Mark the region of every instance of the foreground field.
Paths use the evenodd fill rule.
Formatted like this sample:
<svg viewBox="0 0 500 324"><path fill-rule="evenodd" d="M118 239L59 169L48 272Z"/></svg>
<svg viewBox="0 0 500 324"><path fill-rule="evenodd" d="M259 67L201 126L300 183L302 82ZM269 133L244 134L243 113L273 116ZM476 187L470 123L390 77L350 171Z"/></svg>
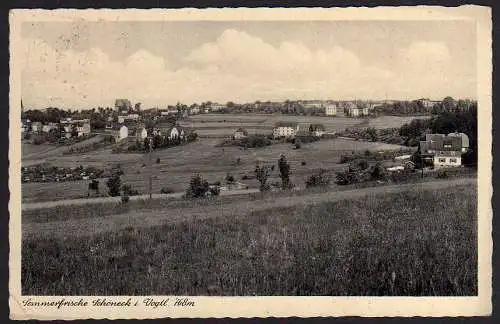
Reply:
<svg viewBox="0 0 500 324"><path fill-rule="evenodd" d="M406 148L396 145L340 139L320 141L303 145L301 149L295 151L290 144L282 144L274 145L263 148L244 150L238 147L215 147L221 140L205 138L186 145L160 150L153 152L152 162L160 159L159 163L153 162L152 172L153 178L153 193L159 193L163 187L167 187L176 192L184 191L194 173L199 173L209 181L223 181L228 173L232 174L239 182L244 175L253 175L256 163L265 163L276 164L281 154L285 154L291 166L291 180L298 186L303 186L308 176L320 168L335 170L341 170L346 165L338 164L341 155L354 151L363 152L367 150L397 150ZM148 155L136 154L113 154L110 149L103 149L81 155L59 156L45 159L47 163L51 163L58 166L75 167L79 165L99 167L110 167L120 163L125 173L121 182L131 185L141 193L147 193L148 189L149 165ZM60 199L82 198L87 196L88 181L76 181L61 183L22 183L22 196L23 202L30 202ZM258 188L257 180L244 180L243 182L251 188ZM279 181L279 173L276 169L271 176L270 181L275 182ZM102 192L106 190L105 181L101 180Z"/></svg>
<svg viewBox="0 0 500 324"><path fill-rule="evenodd" d="M199 295L402 295L410 296L477 295L477 187L472 179L460 186L455 180L444 190L444 185L413 185L384 190L357 190L357 196L337 193L253 202L220 203L186 202L168 208L105 216L116 225L111 226L97 213L86 218L55 222L33 218L23 220L22 275L22 294L41 295L150 295L154 294Z"/></svg>

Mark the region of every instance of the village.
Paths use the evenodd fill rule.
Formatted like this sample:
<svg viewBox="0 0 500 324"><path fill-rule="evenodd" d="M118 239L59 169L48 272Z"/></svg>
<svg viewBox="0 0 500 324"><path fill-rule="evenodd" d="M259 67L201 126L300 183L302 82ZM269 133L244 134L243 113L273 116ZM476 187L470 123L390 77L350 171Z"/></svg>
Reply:
<svg viewBox="0 0 500 324"><path fill-rule="evenodd" d="M410 143L396 133L402 133L398 127L390 129L370 127L370 121L376 120L391 107L415 105L422 114L411 122L431 118L429 114L437 108L450 110L449 97L441 101L432 101L421 99L411 102L387 102L360 101L344 102L320 101L269 103L239 104L229 103L225 105L210 102L188 106L179 104L163 109L141 109L139 102L134 105L127 99L116 99L114 109L110 108L68 113L58 121L43 121L38 112L26 111L21 122L21 131L26 145L41 145L66 148L62 155L76 157L106 148L112 148L112 152L117 155L128 153L151 154L151 152L186 144L198 140L217 138L220 142L214 147L238 147L245 150L288 144L292 153L308 143L320 141L326 143L336 140L352 141L354 148L359 141L393 143L404 146L388 154L382 150L372 150L359 157L354 149L350 157L344 152L337 163L348 162L342 169L336 168L336 183L343 185L370 179L369 173L374 167L383 168L386 173L413 173L417 176L416 170L421 170L422 174L442 168L462 167L462 155L469 151L469 136L461 131L444 134L425 133L425 140L417 139ZM83 162L75 161L74 165L59 166L55 164L45 165L36 163L23 165L21 179L22 183L84 181L95 181L109 177L115 167L107 164L82 166ZM255 109L262 105L268 105L267 112L260 116L273 116L273 122L249 131L247 127L257 127L253 120L244 121L245 116L255 116L243 111L247 105L252 105ZM233 188L248 188L254 186L246 181L226 183L227 176L213 180L210 186L225 190ZM455 111L467 110L472 102L456 101L452 106ZM346 121L355 127L342 129L336 125L332 128L331 121ZM205 129L219 128L225 132L214 135L204 134ZM242 171L243 181L255 178ZM292 116L282 111L284 106L293 111ZM322 166L319 170L323 172L332 168ZM230 118L244 118L233 123ZM170 192L175 189L162 189L161 192ZM297 110L297 104L302 108L306 113ZM308 167L302 159L301 168ZM80 197L86 196L83 189ZM319 172L312 169L308 173ZM229 114L228 109L235 110ZM149 165L143 162L142 167ZM383 136L389 130L389 135Z"/></svg>

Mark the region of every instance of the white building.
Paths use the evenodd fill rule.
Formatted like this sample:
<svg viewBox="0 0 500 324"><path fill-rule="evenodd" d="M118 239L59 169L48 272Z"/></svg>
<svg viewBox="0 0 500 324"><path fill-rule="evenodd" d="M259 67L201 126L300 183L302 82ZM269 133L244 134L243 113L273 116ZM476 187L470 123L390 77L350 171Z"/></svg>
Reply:
<svg viewBox="0 0 500 324"><path fill-rule="evenodd" d="M116 125L112 127L112 128L108 130L109 134L113 136L115 140L115 142L119 142L122 140L127 138L128 136L128 127L124 125Z"/></svg>
<svg viewBox="0 0 500 324"><path fill-rule="evenodd" d="M295 137L299 129L299 125L297 123L293 123L281 122L276 125L273 130L273 137L275 138L286 137L291 138Z"/></svg>
<svg viewBox="0 0 500 324"><path fill-rule="evenodd" d="M328 116L333 116L337 115L337 105L335 104L327 104L325 108L325 115Z"/></svg>

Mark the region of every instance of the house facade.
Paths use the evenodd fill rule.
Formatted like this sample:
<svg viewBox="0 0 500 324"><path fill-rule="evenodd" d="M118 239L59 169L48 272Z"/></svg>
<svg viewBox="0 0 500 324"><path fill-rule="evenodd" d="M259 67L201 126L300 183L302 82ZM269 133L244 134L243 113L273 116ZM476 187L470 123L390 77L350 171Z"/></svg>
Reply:
<svg viewBox="0 0 500 324"><path fill-rule="evenodd" d="M112 128L107 130L110 135L112 135L115 140L115 142L119 142L127 138L128 136L128 127L124 125L114 125Z"/></svg>
<svg viewBox="0 0 500 324"><path fill-rule="evenodd" d="M369 114L369 110L368 107L364 107L350 106L348 112L350 117L357 117L366 116Z"/></svg>
<svg viewBox="0 0 500 324"><path fill-rule="evenodd" d="M460 133L462 134L453 133L448 135L440 134L426 134L426 140L420 142L420 152L423 158L432 159L435 168L461 166L462 163L461 158L462 153L467 152L469 143L467 134Z"/></svg>
<svg viewBox="0 0 500 324"><path fill-rule="evenodd" d="M284 137L289 138L294 138L299 130L299 125L296 123L290 123L283 122L276 124L276 125L273 130L273 137L276 138Z"/></svg>
<svg viewBox="0 0 500 324"><path fill-rule="evenodd" d="M335 104L328 104L325 108L325 115L328 116L333 116L337 115L337 105Z"/></svg>

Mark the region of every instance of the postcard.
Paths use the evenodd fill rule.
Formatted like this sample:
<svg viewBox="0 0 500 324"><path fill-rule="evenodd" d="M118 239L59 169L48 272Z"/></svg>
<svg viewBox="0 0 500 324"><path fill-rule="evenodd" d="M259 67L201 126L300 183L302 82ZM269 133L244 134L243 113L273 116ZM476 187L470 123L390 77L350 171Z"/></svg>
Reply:
<svg viewBox="0 0 500 324"><path fill-rule="evenodd" d="M411 7L341 8L293 8L18 10L10 11L10 146L9 151L10 229L10 315L12 319L97 319L295 317L487 316L491 314L492 277L492 155L492 89L491 8L476 6L447 7L417 6Z"/></svg>

